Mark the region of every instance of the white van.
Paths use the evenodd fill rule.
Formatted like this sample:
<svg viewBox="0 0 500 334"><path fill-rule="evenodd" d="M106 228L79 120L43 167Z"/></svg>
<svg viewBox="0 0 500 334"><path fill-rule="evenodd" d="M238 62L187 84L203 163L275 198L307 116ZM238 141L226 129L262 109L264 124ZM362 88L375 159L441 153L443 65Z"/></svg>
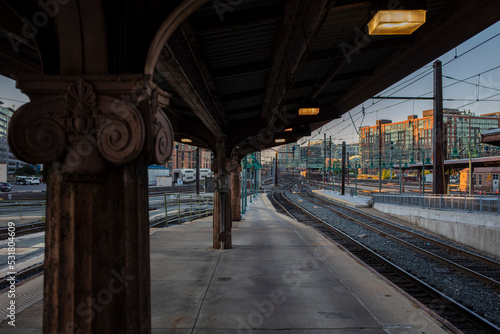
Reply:
<svg viewBox="0 0 500 334"><path fill-rule="evenodd" d="M192 169L174 169L173 172L173 179L174 181L177 185L187 183L194 182L195 180L195 171Z"/></svg>

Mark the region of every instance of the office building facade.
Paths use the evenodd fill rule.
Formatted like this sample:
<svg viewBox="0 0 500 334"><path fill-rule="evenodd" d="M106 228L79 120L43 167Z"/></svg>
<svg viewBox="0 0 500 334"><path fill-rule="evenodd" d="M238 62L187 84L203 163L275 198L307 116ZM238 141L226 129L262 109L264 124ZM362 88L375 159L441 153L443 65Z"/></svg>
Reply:
<svg viewBox="0 0 500 334"><path fill-rule="evenodd" d="M434 123L433 118L433 109L423 111L423 117L418 119L416 115L411 115L404 121L394 123L390 120L378 120L375 126L366 126L361 128L359 138L360 161L362 168L369 169L372 165L377 167L381 164L389 165L391 161L395 164L413 161L418 162L424 161L428 158L432 162L433 152L433 142L432 135ZM451 109L445 109L443 117L444 125L445 151L445 160L451 159L454 149L462 158L468 158L468 155L476 153L480 156L487 156L500 155L499 147L481 143L480 132L500 127L500 113L494 113L477 116L473 113Z"/></svg>

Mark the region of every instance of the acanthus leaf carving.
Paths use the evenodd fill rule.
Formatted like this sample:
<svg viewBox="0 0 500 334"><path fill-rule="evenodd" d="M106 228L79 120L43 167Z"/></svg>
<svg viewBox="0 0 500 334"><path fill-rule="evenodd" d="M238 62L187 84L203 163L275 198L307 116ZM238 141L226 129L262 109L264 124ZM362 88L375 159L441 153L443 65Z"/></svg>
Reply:
<svg viewBox="0 0 500 334"><path fill-rule="evenodd" d="M93 121L96 115L97 96L91 84L80 77L77 81L69 85L68 89L65 95L66 101L66 117L67 119L68 133L73 134L83 134L88 133L93 130L94 126Z"/></svg>

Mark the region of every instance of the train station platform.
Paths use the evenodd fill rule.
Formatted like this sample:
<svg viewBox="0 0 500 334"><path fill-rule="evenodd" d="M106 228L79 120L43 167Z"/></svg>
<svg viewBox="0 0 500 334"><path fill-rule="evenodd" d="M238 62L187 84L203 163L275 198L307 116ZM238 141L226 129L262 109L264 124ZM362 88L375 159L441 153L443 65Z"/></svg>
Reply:
<svg viewBox="0 0 500 334"><path fill-rule="evenodd" d="M326 190L313 190L313 193L331 201L337 202L340 204L355 208L366 208L370 206L370 202L372 202L372 197L364 195L356 195L356 196L349 194L347 190L343 196L339 191Z"/></svg>
<svg viewBox="0 0 500 334"><path fill-rule="evenodd" d="M184 224L151 230L151 301L153 333L206 333L210 334L243 333L323 333L446 333L440 323L384 280L342 250L334 243L312 228L276 212L266 196L262 196L251 204L242 221L233 223L233 248L228 250L212 250L212 218L206 218ZM40 296L38 301L27 307L17 315L15 330L4 321L0 325L0 333L41 333L43 304ZM33 295L35 290L41 293L41 278L19 287L17 291L19 300Z"/></svg>

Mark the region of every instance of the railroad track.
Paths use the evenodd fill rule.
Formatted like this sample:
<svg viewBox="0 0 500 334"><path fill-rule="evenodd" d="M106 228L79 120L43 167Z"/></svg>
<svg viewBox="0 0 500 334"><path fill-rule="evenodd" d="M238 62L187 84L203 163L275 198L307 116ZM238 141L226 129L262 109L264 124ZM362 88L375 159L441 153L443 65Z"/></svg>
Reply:
<svg viewBox="0 0 500 334"><path fill-rule="evenodd" d="M191 211L184 211L179 214L169 214L166 220L163 218L150 221L150 227L153 228L163 227L170 225L180 224L184 222L205 217L212 216L212 208L197 208ZM26 268L16 274L16 284L30 279L43 273L44 262L39 263ZM45 231L45 226L44 222L16 226L16 236L23 234L32 233L34 232L29 232L28 225L34 225L33 230L38 229L41 231ZM0 292L11 284L7 281L8 277L0 278ZM26 230L21 228L26 225Z"/></svg>
<svg viewBox="0 0 500 334"><path fill-rule="evenodd" d="M16 237L21 235L25 235L38 232L42 232L45 231L45 222L31 222L33 223L29 223L20 225L16 225L16 227L15 231ZM4 227L0 228L0 240L4 240L8 238L8 227Z"/></svg>
<svg viewBox="0 0 500 334"><path fill-rule="evenodd" d="M381 236L388 238L416 251L470 277L481 281L489 285L500 292L500 263L446 243L413 231L359 211L336 204L307 191L307 197L303 191L299 194L315 204L327 209L338 215L350 220L359 225L364 227Z"/></svg>
<svg viewBox="0 0 500 334"><path fill-rule="evenodd" d="M195 185L186 185L188 186L164 187L150 189L149 196L166 195L195 193ZM21 225L16 225L16 236L20 236L38 232L43 232L45 229L45 222L33 222ZM23 195L23 193L17 194L24 196L13 199L12 202L23 200L44 200L47 193L43 192L44 193L27 193ZM176 198L166 198L169 203L173 202L182 204L189 203L191 199L183 197L179 200ZM0 240L5 240L8 236L8 227L0 227ZM42 206L44 206L45 202L42 202Z"/></svg>
<svg viewBox="0 0 500 334"><path fill-rule="evenodd" d="M469 309L458 301L454 300L430 285L379 254L362 243L311 212L294 203L281 192L274 192L271 196L272 201L285 213L306 224L314 227L325 234L363 262L395 284L399 288L434 312L436 317L453 332L474 333L498 333L500 329L497 325Z"/></svg>

